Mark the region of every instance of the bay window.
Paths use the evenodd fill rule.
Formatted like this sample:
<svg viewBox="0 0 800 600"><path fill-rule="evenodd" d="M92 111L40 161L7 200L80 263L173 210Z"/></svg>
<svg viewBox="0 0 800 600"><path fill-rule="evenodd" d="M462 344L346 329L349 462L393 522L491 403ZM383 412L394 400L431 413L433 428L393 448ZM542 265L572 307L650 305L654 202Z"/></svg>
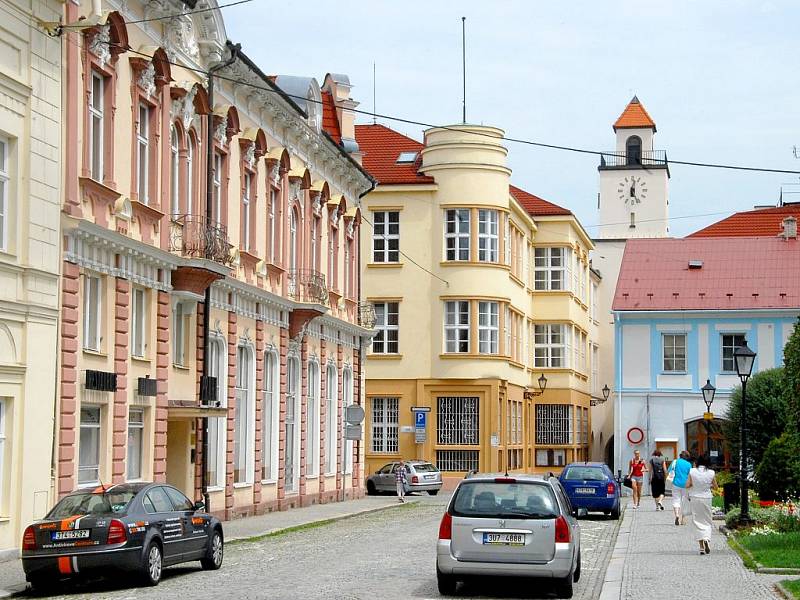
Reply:
<svg viewBox="0 0 800 600"><path fill-rule="evenodd" d="M445 352L450 353L470 353L470 302L461 300L463 301L445 301Z"/></svg>
<svg viewBox="0 0 800 600"><path fill-rule="evenodd" d="M482 262L498 262L498 210L480 209L478 212L478 260Z"/></svg>
<svg viewBox="0 0 800 600"><path fill-rule="evenodd" d="M445 211L445 237L446 261L470 261L470 209L450 209Z"/></svg>
<svg viewBox="0 0 800 600"><path fill-rule="evenodd" d="M534 368L563 368L567 367L568 353L569 349L567 339L569 332L566 324L536 324L534 327Z"/></svg>
<svg viewBox="0 0 800 600"><path fill-rule="evenodd" d="M570 249L559 247L534 249L534 289L538 291L559 291L568 289L570 282L572 253Z"/></svg>
<svg viewBox="0 0 800 600"><path fill-rule="evenodd" d="M482 301L478 303L479 311L478 334L479 332L479 352L482 354L498 354L499 350L499 306L498 302Z"/></svg>

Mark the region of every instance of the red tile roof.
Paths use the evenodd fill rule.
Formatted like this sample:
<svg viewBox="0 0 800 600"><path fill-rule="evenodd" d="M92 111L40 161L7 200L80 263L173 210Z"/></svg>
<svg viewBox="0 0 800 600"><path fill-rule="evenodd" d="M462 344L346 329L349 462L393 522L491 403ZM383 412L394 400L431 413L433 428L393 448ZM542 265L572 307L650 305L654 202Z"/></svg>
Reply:
<svg viewBox="0 0 800 600"><path fill-rule="evenodd" d="M619 128L651 128L656 132L656 127L655 123L645 109L636 96L634 96L623 112L613 126L615 131Z"/></svg>
<svg viewBox="0 0 800 600"><path fill-rule="evenodd" d="M341 144L341 131L335 104L331 92L321 91L323 111L322 128L329 133L331 137L337 144Z"/></svg>
<svg viewBox="0 0 800 600"><path fill-rule="evenodd" d="M509 185L510 193L531 216L543 216L572 215L571 211L557 205L527 192L515 186Z"/></svg>
<svg viewBox="0 0 800 600"><path fill-rule="evenodd" d="M637 239L627 240L613 303L613 310L649 311L668 310L731 310L793 308L800 306L800 240L762 237L732 238ZM701 268L689 268L689 261L702 261Z"/></svg>
<svg viewBox="0 0 800 600"><path fill-rule="evenodd" d="M380 124L355 126L356 140L363 155L363 167L381 184L425 184L434 183L434 178L417 172L421 162L419 156L414 163L397 163L397 158L401 152L419 152L424 148L423 144Z"/></svg>
<svg viewBox="0 0 800 600"><path fill-rule="evenodd" d="M710 237L759 236L773 237L782 233L782 220L790 215L800 220L800 204L790 204L779 207L765 208L748 211L738 212L726 218L689 235L688 238Z"/></svg>

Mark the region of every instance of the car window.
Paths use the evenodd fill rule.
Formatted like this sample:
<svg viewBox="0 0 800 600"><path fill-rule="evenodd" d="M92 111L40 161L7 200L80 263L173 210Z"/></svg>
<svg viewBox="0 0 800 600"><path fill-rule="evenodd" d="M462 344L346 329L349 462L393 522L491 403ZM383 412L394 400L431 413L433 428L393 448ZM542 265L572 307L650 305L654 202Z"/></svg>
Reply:
<svg viewBox="0 0 800 600"><path fill-rule="evenodd" d="M54 519L64 519L72 516L102 514L118 514L126 511L130 502L137 493L128 489L123 491L108 491L96 493L90 492L76 493L63 498L50 512L48 517Z"/></svg>
<svg viewBox="0 0 800 600"><path fill-rule="evenodd" d="M152 501L148 495L145 495L145 496L142 501L146 512L150 513L154 513L157 512L155 507Z"/></svg>
<svg viewBox="0 0 800 600"><path fill-rule="evenodd" d="M165 487L166 492L170 499L175 511L194 511L194 504L181 492L174 488L169 487Z"/></svg>
<svg viewBox="0 0 800 600"><path fill-rule="evenodd" d="M387 474L394 471L393 470L394 463L392 463L386 465L380 469L379 473L383 474Z"/></svg>
<svg viewBox="0 0 800 600"><path fill-rule="evenodd" d="M594 481L603 481L606 479L606 475L601 467L585 466L570 466L565 471L562 478L567 481L579 480Z"/></svg>
<svg viewBox="0 0 800 600"><path fill-rule="evenodd" d="M563 508L566 514L572 514L572 508L571 503L568 496L561 485L557 480L553 480L553 486L556 492L560 499Z"/></svg>
<svg viewBox="0 0 800 600"><path fill-rule="evenodd" d="M146 495L153 507L155 512L172 512L173 508L172 504L163 487L155 487L148 491Z"/></svg>
<svg viewBox="0 0 800 600"><path fill-rule="evenodd" d="M555 497L548 485L532 482L507 482L478 481L471 483L462 483L458 488L453 499L451 512L454 516L471 517L536 518L554 518L558 513Z"/></svg>
<svg viewBox="0 0 800 600"><path fill-rule="evenodd" d="M437 470L432 464L428 463L416 463L412 466L416 472L436 472Z"/></svg>

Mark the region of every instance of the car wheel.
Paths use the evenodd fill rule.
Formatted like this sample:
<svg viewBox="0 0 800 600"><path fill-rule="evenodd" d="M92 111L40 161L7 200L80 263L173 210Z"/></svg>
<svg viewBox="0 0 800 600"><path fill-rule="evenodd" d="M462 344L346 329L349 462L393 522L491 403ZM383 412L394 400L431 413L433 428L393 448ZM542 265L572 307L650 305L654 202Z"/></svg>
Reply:
<svg viewBox="0 0 800 600"><path fill-rule="evenodd" d="M455 577L451 575L446 575L442 573L437 568L437 585L439 593L443 595L454 595L457 587L457 581Z"/></svg>
<svg viewBox="0 0 800 600"><path fill-rule="evenodd" d="M577 560L577 565L575 571L573 575L573 581L577 583L580 579L581 575L581 554L579 550Z"/></svg>
<svg viewBox="0 0 800 600"><path fill-rule="evenodd" d="M201 559L201 565L204 570L218 570L222 565L224 553L224 541L221 533L217 528L213 532L208 544L205 557Z"/></svg>
<svg viewBox="0 0 800 600"><path fill-rule="evenodd" d="M573 576L572 574L561 580L556 584L556 594L557 598L569 599L573 597Z"/></svg>
<svg viewBox="0 0 800 600"><path fill-rule="evenodd" d="M29 582L35 595L49 595L55 591L56 584L58 580L51 577L45 577L39 576L31 579Z"/></svg>
<svg viewBox="0 0 800 600"><path fill-rule="evenodd" d="M377 490L375 485L373 481L368 481L367 484L367 494L370 495L375 495L377 494Z"/></svg>
<svg viewBox="0 0 800 600"><path fill-rule="evenodd" d="M160 544L156 541L151 541L145 551L141 568L141 580L143 584L150 586L157 586L161 579L163 568L163 556Z"/></svg>
<svg viewBox="0 0 800 600"><path fill-rule="evenodd" d="M429 490L428 493L431 496L436 496L439 492L439 490Z"/></svg>
<svg viewBox="0 0 800 600"><path fill-rule="evenodd" d="M614 520L618 520L620 516L620 508L618 504L611 512L610 517Z"/></svg>

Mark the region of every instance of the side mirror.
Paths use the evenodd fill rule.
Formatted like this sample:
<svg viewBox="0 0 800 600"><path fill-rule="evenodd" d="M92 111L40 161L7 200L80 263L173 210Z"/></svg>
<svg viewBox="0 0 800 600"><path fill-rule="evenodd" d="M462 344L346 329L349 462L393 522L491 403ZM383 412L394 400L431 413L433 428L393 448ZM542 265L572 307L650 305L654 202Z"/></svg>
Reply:
<svg viewBox="0 0 800 600"><path fill-rule="evenodd" d="M205 503L201 500L197 500L194 504L193 509L196 511L204 511L205 509Z"/></svg>

